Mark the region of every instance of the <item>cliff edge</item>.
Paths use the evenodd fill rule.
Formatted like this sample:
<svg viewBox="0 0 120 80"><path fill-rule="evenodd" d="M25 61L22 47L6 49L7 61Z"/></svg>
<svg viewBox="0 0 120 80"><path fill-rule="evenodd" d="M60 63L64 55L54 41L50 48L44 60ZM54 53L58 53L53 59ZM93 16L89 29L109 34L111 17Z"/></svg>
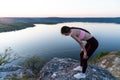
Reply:
<svg viewBox="0 0 120 80"><path fill-rule="evenodd" d="M75 71L72 69L78 66L79 66L79 62L80 61L69 58L54 58L51 60L47 63L46 63L40 72L40 75L39 80L77 80L79 79L76 79L73 75L79 72L80 71ZM87 75L86 78L82 79L79 80L117 80L116 79L111 73L110 73L106 70L103 68L93 65L89 64L87 69L86 74Z"/></svg>
<svg viewBox="0 0 120 80"><path fill-rule="evenodd" d="M98 60L96 64L96 65L101 67L104 68L110 72L111 72L111 74L117 78L119 80L120 80L120 52L118 51L113 51L111 52L110 52L106 55L105 55Z"/></svg>

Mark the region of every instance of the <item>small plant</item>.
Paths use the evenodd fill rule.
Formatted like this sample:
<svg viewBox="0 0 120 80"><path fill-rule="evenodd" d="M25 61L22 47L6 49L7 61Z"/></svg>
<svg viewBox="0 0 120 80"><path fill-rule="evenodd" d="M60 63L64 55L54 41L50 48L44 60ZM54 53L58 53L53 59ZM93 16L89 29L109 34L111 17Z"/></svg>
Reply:
<svg viewBox="0 0 120 80"><path fill-rule="evenodd" d="M108 54L110 52L100 52L97 56L92 59L89 60L90 63L94 62L95 63L96 62L102 57Z"/></svg>
<svg viewBox="0 0 120 80"><path fill-rule="evenodd" d="M32 70L35 75L38 75L39 73L39 72L45 63L46 61L42 59L38 56L33 56L29 58L28 58L24 61L20 63L20 65L27 68Z"/></svg>
<svg viewBox="0 0 120 80"><path fill-rule="evenodd" d="M9 48L5 49L4 53L0 53L0 65L4 65L3 64L14 62L13 61L18 59L19 58L21 57L13 51L13 48L12 50L10 46Z"/></svg>
<svg viewBox="0 0 120 80"><path fill-rule="evenodd" d="M10 48L5 49L5 52L1 54L0 55L0 65L4 64L9 62L10 58L10 51L13 50L9 47Z"/></svg>
<svg viewBox="0 0 120 80"><path fill-rule="evenodd" d="M116 55L120 57L120 52L119 50L116 54Z"/></svg>

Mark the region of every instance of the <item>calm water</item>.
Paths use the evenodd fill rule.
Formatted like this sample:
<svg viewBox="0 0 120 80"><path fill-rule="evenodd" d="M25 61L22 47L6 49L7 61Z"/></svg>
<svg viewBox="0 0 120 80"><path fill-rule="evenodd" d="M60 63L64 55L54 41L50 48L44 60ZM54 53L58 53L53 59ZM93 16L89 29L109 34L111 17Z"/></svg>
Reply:
<svg viewBox="0 0 120 80"><path fill-rule="evenodd" d="M80 27L84 28L88 30L97 38L99 42L99 46L94 55L100 53L98 52L109 51L116 51L120 50L120 36L119 38L120 32L120 24L116 24L108 23L110 24L104 23L85 23L75 22L73 23L65 23L54 25L36 24L36 27L29 28L17 31L8 32L0 33L0 53L3 53L6 48L10 47L12 48L14 53L20 56L24 57L28 56L37 55L41 56L42 58L49 59L53 57L69 57L77 59L79 59L80 47L77 42L70 37L66 37L62 35L61 35L60 31L61 27L65 25L72 26Z"/></svg>

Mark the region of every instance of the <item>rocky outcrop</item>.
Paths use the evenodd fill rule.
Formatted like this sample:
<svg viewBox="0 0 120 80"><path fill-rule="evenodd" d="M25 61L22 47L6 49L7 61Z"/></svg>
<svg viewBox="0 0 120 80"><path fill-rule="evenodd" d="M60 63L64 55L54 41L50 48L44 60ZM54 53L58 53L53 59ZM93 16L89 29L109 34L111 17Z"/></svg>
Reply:
<svg viewBox="0 0 120 80"><path fill-rule="evenodd" d="M54 58L45 65L44 66L40 72L40 75L39 80L79 80L77 79L73 76L73 75L79 72L80 71L74 71L73 68L76 68L74 67L79 66L79 61L69 58L61 58L63 59L59 58ZM98 67L94 65L89 64L87 69L86 76L87 74L86 78L80 80L116 80L115 77L114 77L106 70L100 67Z"/></svg>
<svg viewBox="0 0 120 80"><path fill-rule="evenodd" d="M87 74L86 78L82 79L79 80L119 80L120 80L120 54L117 53L119 52L112 52L107 55L99 59L95 65L91 64L88 64L88 69L87 67L86 76ZM37 80L77 80L79 79L76 79L73 75L77 73L80 73L80 71L78 71L72 70L76 67L79 66L79 62L80 61L69 58L53 58L53 59L46 63L43 67L40 72L39 79ZM27 76L27 80L34 80L35 75L36 76L31 70L21 66L16 65L11 63L6 63L8 64L1 65L0 68L0 80L15 80L20 79L25 80L23 79L26 74ZM13 79L13 76L17 77L15 78L17 79ZM118 78L115 78L116 77Z"/></svg>
<svg viewBox="0 0 120 80"><path fill-rule="evenodd" d="M96 65L106 69L110 72L113 74L111 75L113 75L119 80L120 80L120 52L113 51L115 52L111 52L106 55L102 57L97 61Z"/></svg>
<svg viewBox="0 0 120 80"><path fill-rule="evenodd" d="M8 64L0 66L0 80L14 80L11 78L16 77L16 79L19 79L24 77L24 75L28 75L30 77L28 78L33 78L34 76L34 75L30 69L27 69L17 65L10 65Z"/></svg>

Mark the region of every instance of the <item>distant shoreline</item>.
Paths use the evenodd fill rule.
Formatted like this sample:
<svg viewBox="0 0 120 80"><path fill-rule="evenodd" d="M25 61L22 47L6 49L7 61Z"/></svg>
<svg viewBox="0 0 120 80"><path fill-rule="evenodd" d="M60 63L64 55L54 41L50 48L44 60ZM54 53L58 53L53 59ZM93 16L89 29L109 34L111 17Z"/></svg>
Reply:
<svg viewBox="0 0 120 80"><path fill-rule="evenodd" d="M111 23L120 24L120 17L105 17L99 18L101 17L89 18L85 17L87 18L79 18L75 17L77 18L74 18L70 17L72 18L62 17L37 17L39 18L35 17L1 17L0 20L0 32L14 31L17 30L24 29L28 27L32 27L36 26L33 24L55 24L69 22L83 22L98 23Z"/></svg>

